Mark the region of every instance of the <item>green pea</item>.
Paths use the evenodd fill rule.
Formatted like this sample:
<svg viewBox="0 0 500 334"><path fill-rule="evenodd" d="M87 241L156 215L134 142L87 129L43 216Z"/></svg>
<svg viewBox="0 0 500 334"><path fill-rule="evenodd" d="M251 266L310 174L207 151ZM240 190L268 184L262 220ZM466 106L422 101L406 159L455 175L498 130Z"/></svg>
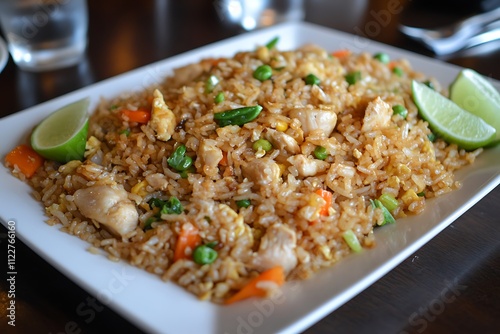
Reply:
<svg viewBox="0 0 500 334"><path fill-rule="evenodd" d="M398 104L399 105L395 105L392 107L393 113L393 115L400 115L405 120L408 114L408 110L403 106Z"/></svg>
<svg viewBox="0 0 500 334"><path fill-rule="evenodd" d="M268 140L264 139L259 139L253 143L252 147L255 151L259 151L261 149L267 152L271 151L273 147L271 143Z"/></svg>
<svg viewBox="0 0 500 334"><path fill-rule="evenodd" d="M268 65L261 65L254 71L253 76L256 79L260 81L264 81L272 77L272 68Z"/></svg>
<svg viewBox="0 0 500 334"><path fill-rule="evenodd" d="M328 157L328 153L326 148L321 146L316 146L316 147L313 153L316 158L320 160L324 160Z"/></svg>
<svg viewBox="0 0 500 334"><path fill-rule="evenodd" d="M355 71L351 72L344 76L349 85L353 85L359 81L360 81L362 77L360 71Z"/></svg>
<svg viewBox="0 0 500 334"><path fill-rule="evenodd" d="M402 77L404 75L404 71L399 67L394 67L392 70L392 72L398 76L398 77Z"/></svg>
<svg viewBox="0 0 500 334"><path fill-rule="evenodd" d="M220 92L215 96L214 101L217 105L218 104L224 101L225 100L225 96L223 92Z"/></svg>
<svg viewBox="0 0 500 334"><path fill-rule="evenodd" d="M235 202L238 207L241 208L247 208L251 205L251 201L249 199L245 199L243 200L239 200Z"/></svg>
<svg viewBox="0 0 500 334"><path fill-rule="evenodd" d="M316 76L313 74L308 74L304 79L307 85L319 85L320 83L320 79Z"/></svg>
<svg viewBox="0 0 500 334"><path fill-rule="evenodd" d="M195 263L200 265L211 264L217 259L218 255L217 251L207 245L201 245L197 247L196 247L193 252L193 259Z"/></svg>
<svg viewBox="0 0 500 334"><path fill-rule="evenodd" d="M242 125L251 121L255 119L259 115L262 110L262 107L258 105L254 106L244 107L225 111L213 114L214 119L220 126L235 125Z"/></svg>
<svg viewBox="0 0 500 334"><path fill-rule="evenodd" d="M390 62L390 58L388 54L384 53L376 53L373 58L379 61L384 64L388 64Z"/></svg>

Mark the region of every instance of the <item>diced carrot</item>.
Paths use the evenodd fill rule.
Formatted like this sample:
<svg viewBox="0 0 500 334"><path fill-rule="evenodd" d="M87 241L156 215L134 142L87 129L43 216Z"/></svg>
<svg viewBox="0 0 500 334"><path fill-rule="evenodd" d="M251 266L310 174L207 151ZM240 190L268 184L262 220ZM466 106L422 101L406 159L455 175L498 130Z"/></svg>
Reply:
<svg viewBox="0 0 500 334"><path fill-rule="evenodd" d="M186 259L191 258L186 254L186 250L188 247L192 250L201 243L201 238L196 227L186 228L182 229L177 241L174 256L174 262L181 259Z"/></svg>
<svg viewBox="0 0 500 334"><path fill-rule="evenodd" d="M222 158L219 162L219 164L222 166L227 166L228 164L227 156L227 152L224 151L222 152L223 156Z"/></svg>
<svg viewBox="0 0 500 334"><path fill-rule="evenodd" d="M398 63L395 61L390 61L387 65L390 70L391 68L391 70L395 68L396 67Z"/></svg>
<svg viewBox="0 0 500 334"><path fill-rule="evenodd" d="M332 195L333 195L330 191L321 189L318 189L314 192L317 194L322 197L325 201L326 202L324 206L321 207L320 211L320 215L325 216L327 216L329 213L329 208L331 207L332 201Z"/></svg>
<svg viewBox="0 0 500 334"><path fill-rule="evenodd" d="M331 55L337 58L342 58L350 55L351 53L351 51L347 49L340 49L342 50L333 51Z"/></svg>
<svg viewBox="0 0 500 334"><path fill-rule="evenodd" d="M129 121L144 124L148 123L151 117L151 113L152 112L140 109L138 110L122 110L122 115L126 117Z"/></svg>
<svg viewBox="0 0 500 334"><path fill-rule="evenodd" d="M277 266L263 272L258 276L253 279L246 285L234 295L227 299L225 302L226 305L248 298L253 297L262 297L266 296L266 290L261 288L258 286L260 282L268 281L273 282L280 287L285 281L285 275L282 266Z"/></svg>
<svg viewBox="0 0 500 334"><path fill-rule="evenodd" d="M43 165L44 160L42 156L41 156L28 145L23 144L18 146L8 153L5 159L7 163L18 168L25 176L29 178L33 176L37 169Z"/></svg>

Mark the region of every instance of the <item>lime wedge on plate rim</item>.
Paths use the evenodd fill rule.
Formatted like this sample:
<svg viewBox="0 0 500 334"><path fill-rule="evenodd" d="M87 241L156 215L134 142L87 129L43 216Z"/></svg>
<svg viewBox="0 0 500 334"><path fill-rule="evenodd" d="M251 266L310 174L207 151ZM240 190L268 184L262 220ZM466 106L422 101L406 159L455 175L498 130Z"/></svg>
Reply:
<svg viewBox="0 0 500 334"><path fill-rule="evenodd" d="M57 161L63 163L73 160L79 160L83 159L88 131L89 115L88 117L89 98L85 98L65 106L55 111L42 121L33 131L31 137L31 145L34 150L46 159Z"/></svg>
<svg viewBox="0 0 500 334"><path fill-rule="evenodd" d="M500 142L500 95L493 85L478 73L470 69L464 69L459 74L450 87L450 99L462 108L480 117L485 121L496 129L496 142Z"/></svg>
<svg viewBox="0 0 500 334"><path fill-rule="evenodd" d="M431 130L448 142L457 144L459 147L470 150L485 146L491 143L496 138L496 130L479 117L459 107L455 103L434 90L419 82L413 80L412 85L413 98L419 110L420 115L428 122Z"/></svg>

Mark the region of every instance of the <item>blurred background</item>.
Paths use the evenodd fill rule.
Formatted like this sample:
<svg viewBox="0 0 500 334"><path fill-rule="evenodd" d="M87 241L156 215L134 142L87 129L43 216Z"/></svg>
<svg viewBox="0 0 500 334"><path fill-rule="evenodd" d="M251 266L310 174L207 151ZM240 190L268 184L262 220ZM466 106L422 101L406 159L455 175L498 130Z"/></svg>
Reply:
<svg viewBox="0 0 500 334"><path fill-rule="evenodd" d="M444 26L471 15L494 11L500 5L498 0L289 0L260 1L216 0L110 0L104 1L88 0L89 20L88 45L85 56L78 65L58 70L35 73L20 70L10 58L0 75L0 116L5 116L77 89L174 55L284 20L303 20L374 40L476 70L486 76L500 80L500 43L498 39L483 46L438 57L429 48L401 33L400 25L429 28ZM433 333L482 331L492 333L500 326L498 318L499 306L500 259L498 215L495 211L500 193L498 186L489 196L381 280L310 329L307 333L329 333L335 330L340 333L402 333L419 332ZM81 302L92 302L93 298L21 243L17 243L16 253L19 272L17 279L17 326L13 332L3 319L0 325L0 333L101 333L116 332L135 333L139 330L108 308L99 308L91 322L84 321L76 309ZM439 316L428 322L424 328L411 324L411 316L428 306L445 287L445 282L457 279L467 290ZM448 253L450 265L444 266L436 261L451 245L460 245ZM0 282L0 299L6 301L6 282L3 278ZM0 243L4 246L6 232L2 225L0 229Z"/></svg>

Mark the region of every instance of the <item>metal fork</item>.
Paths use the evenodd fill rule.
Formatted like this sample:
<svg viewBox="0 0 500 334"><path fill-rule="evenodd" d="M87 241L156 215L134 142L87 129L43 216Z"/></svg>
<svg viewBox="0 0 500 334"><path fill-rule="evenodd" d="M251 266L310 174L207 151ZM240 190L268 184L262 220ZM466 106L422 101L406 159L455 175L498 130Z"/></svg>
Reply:
<svg viewBox="0 0 500 334"><path fill-rule="evenodd" d="M476 15L470 17L447 26L436 29L427 29L400 25L400 31L411 38L420 42L433 51L436 55L443 55L453 53L465 48L468 48L499 39L500 39L500 7L491 11Z"/></svg>

